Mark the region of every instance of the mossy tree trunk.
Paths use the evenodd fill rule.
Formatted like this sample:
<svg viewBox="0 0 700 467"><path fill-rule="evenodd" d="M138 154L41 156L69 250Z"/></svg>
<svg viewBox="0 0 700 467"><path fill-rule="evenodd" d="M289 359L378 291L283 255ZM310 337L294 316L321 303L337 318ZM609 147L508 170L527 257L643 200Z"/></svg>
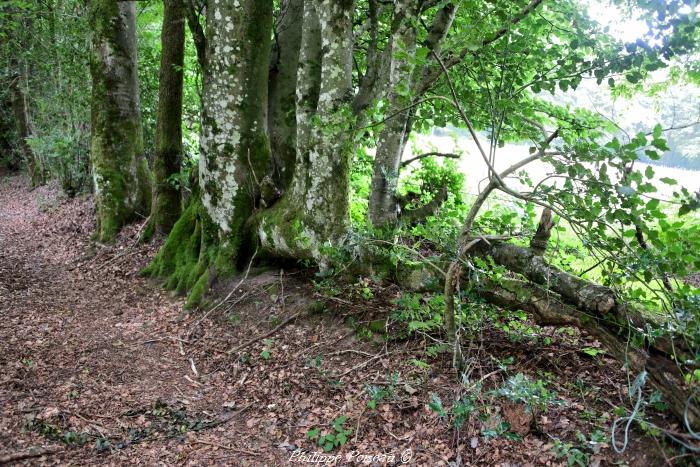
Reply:
<svg viewBox="0 0 700 467"><path fill-rule="evenodd" d="M272 158L272 177L276 187L280 192L286 190L290 183L294 172L294 167L296 160L296 104L297 72L299 61L299 52L301 47L304 0L283 0L280 6L279 15L274 34L274 41L272 47L268 87L269 91L268 102L268 124Z"/></svg>
<svg viewBox="0 0 700 467"><path fill-rule="evenodd" d="M182 105L185 26L185 7L184 0L165 0L161 38L161 54L159 89L159 99L155 142L156 146L153 164L154 177L153 198L151 213L151 226L156 236L167 235L180 215L181 209L181 196L180 185L172 183L171 178L180 172L182 160Z"/></svg>
<svg viewBox="0 0 700 467"><path fill-rule="evenodd" d="M90 4L90 18L93 31L93 43L91 57L92 93L92 116L91 155L97 211L97 236L102 241L108 241L113 239L122 226L139 216L147 217L151 202L150 174L143 150L143 136L139 97L139 84L137 71L135 21L135 1L92 0Z"/></svg>
<svg viewBox="0 0 700 467"><path fill-rule="evenodd" d="M42 162L36 155L29 144L27 139L32 136L33 130L25 84L26 80L21 66L18 60L13 60L13 64L16 69L16 74L11 77L10 86L11 102L15 119L17 135L25 166L29 174L32 186L37 186L45 183L45 177L44 168Z"/></svg>
<svg viewBox="0 0 700 467"><path fill-rule="evenodd" d="M303 32L297 90L297 158L294 176L289 190L277 204L260 216L258 224L258 236L264 249L276 255L302 259L306 258L323 261L322 246L329 244L339 246L347 233L349 221L349 168L353 151L355 120L351 107L353 96L352 90L353 14L356 2L347 0L305 2Z"/></svg>
<svg viewBox="0 0 700 467"><path fill-rule="evenodd" d="M251 237L250 221L259 201L261 180L270 172L270 152L267 134L267 82L273 7L271 0L240 0L233 2L212 0L207 3L206 36L207 47L202 100L202 132L200 138L201 151L198 184L186 209L174 226L164 246L144 274L164 278L166 287L182 292L189 291L188 308L197 305L215 277L232 275L248 257Z"/></svg>
<svg viewBox="0 0 700 467"><path fill-rule="evenodd" d="M270 170L270 152L267 131L267 87L272 19L272 0L250 0L231 2L212 0L207 5L206 33L207 41L207 65L205 70L202 103L202 132L200 140L202 153L199 169L199 180L203 209L215 227L220 245L231 256L226 260L235 263L247 237L245 233L247 221L252 214L260 194L260 181Z"/></svg>

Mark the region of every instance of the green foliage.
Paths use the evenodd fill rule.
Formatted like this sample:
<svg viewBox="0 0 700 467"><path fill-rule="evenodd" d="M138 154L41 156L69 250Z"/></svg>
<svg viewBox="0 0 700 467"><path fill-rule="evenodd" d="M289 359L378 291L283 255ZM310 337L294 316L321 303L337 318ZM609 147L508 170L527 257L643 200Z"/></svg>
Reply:
<svg viewBox="0 0 700 467"><path fill-rule="evenodd" d="M607 440L607 436L600 430L596 430L591 435L590 440L580 431L576 432L577 444L563 441L557 438L553 438L553 451L558 459L565 458L569 467L586 467L590 464L591 454L596 454L600 452L601 446Z"/></svg>
<svg viewBox="0 0 700 467"><path fill-rule="evenodd" d="M463 204L462 193L464 182L464 174L458 169L455 160L444 160L442 164L438 163L438 158L432 157L427 157L420 160L420 167L409 171L400 179L398 190L399 195L410 200L407 209L415 208L428 203L436 196L442 187L447 187L448 192L451 196L455 205Z"/></svg>
<svg viewBox="0 0 700 467"><path fill-rule="evenodd" d="M264 345L260 355L261 358L266 361L270 359L272 355L272 351L273 339L265 339L263 342Z"/></svg>
<svg viewBox="0 0 700 467"><path fill-rule="evenodd" d="M90 179L89 168L89 157L87 135L78 131L74 133L53 128L48 130L41 136L33 136L27 140L35 155L43 160L45 170L59 180L64 191L70 195L74 195L88 187L88 183Z"/></svg>
<svg viewBox="0 0 700 467"><path fill-rule="evenodd" d="M307 433L307 438L311 440L316 440L318 445L323 448L325 452L329 452L346 444L348 440L348 436L352 434L353 430L344 426L348 419L347 416L341 415L333 422L331 431L327 431L323 435L320 428L311 428Z"/></svg>
<svg viewBox="0 0 700 467"><path fill-rule="evenodd" d="M549 404L556 403L556 394L547 389L544 381L540 379L533 380L520 373L510 377L503 385L495 391L495 395L504 397L516 403L523 404L528 411L533 412L544 412Z"/></svg>
<svg viewBox="0 0 700 467"><path fill-rule="evenodd" d="M364 388L369 397L367 405L371 410L375 410L378 404L391 399L396 395L397 386L400 376L398 372L393 372L387 379L385 386L368 385Z"/></svg>
<svg viewBox="0 0 700 467"><path fill-rule="evenodd" d="M407 323L409 332L414 332L418 330L426 332L434 332L442 327L442 315L444 308L444 296L440 295L426 295L415 293L402 293L394 302L396 309L392 317L398 321Z"/></svg>

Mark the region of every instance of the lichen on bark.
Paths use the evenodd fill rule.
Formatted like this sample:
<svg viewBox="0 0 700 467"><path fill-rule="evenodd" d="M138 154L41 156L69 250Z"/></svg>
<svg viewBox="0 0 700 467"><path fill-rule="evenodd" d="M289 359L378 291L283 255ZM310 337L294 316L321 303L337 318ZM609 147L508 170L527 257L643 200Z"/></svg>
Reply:
<svg viewBox="0 0 700 467"><path fill-rule="evenodd" d="M210 0L207 4L207 63L203 83L201 150L198 183L189 205L176 224L161 251L144 273L165 279L165 286L189 294L187 305L191 307L198 305L209 286L217 278L234 274L250 254L250 219L256 209L260 194L260 180L270 172L270 151L267 133L267 80L272 19L272 1L240 0L233 2Z"/></svg>
<svg viewBox="0 0 700 467"><path fill-rule="evenodd" d="M352 58L353 42L352 29L353 1L338 1L318 0L305 3L304 22L297 94L297 158L294 177L286 194L273 208L263 213L257 218L258 236L263 249L279 256L324 261L322 249L326 245L339 246L347 233L349 225L349 170L354 140L355 117L352 112Z"/></svg>

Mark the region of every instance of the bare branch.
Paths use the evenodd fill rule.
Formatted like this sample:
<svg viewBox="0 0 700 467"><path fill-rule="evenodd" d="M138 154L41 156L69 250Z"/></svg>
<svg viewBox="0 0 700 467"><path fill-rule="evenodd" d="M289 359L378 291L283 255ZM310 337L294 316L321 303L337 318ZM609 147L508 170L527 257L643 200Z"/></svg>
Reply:
<svg viewBox="0 0 700 467"><path fill-rule="evenodd" d="M413 157L401 162L401 166L402 168L418 160L428 157L439 157L455 159L460 159L462 154L450 153L432 152L428 152Z"/></svg>

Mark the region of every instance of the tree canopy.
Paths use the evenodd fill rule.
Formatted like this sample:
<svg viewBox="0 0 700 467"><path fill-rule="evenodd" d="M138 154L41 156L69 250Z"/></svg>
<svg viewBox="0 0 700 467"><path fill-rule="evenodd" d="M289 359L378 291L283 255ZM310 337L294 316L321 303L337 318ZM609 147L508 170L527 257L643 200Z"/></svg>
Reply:
<svg viewBox="0 0 700 467"><path fill-rule="evenodd" d="M254 262L292 261L316 269L320 280L361 274L399 283L419 269L425 273L420 288L445 297L437 321L454 351L455 368L463 370L462 342L468 330L470 304L482 299L502 308L525 309L541 324L573 324L593 334L635 374L647 373L675 414L691 429L700 427L700 411L693 401L700 379L700 295L691 278L700 271L700 194L668 177L658 177L654 162L682 160L684 166L697 169L700 13L696 0L583 1L575 0L173 0L137 2L12 0L0 6L0 26L3 112L0 116L2 155L12 166L25 166L36 185L56 177L69 193L94 190L100 241L111 242L121 227L138 217L150 218L143 239L165 236L163 247L144 273L187 296L188 308L206 304L208 289L219 280L243 273ZM474 145L460 154L430 153L404 158L416 135L447 127L458 128ZM615 119L612 99L660 99L682 86L689 99L628 124ZM647 28L627 43L599 19L607 14L618 20L633 19ZM488 175L475 196L466 196L460 167L486 166ZM592 106L573 106L572 93L581 87L603 90L611 96ZM505 145L527 144L529 154L520 159L508 158ZM527 170L534 163L547 165L546 176L535 180ZM660 195L660 185L671 187L671 196Z"/></svg>

